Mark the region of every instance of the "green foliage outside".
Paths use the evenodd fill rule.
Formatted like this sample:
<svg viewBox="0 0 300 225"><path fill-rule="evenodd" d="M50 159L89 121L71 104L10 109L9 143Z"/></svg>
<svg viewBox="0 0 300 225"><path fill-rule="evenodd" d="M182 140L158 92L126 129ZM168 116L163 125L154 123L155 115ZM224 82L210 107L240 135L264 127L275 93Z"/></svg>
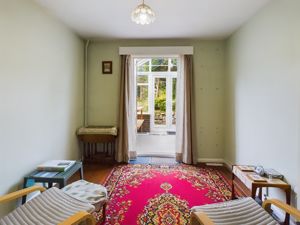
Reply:
<svg viewBox="0 0 300 225"><path fill-rule="evenodd" d="M176 100L172 100L172 111L175 112L176 110Z"/></svg>
<svg viewBox="0 0 300 225"><path fill-rule="evenodd" d="M166 112L166 96L164 95L161 96L155 99L155 110L161 111L162 112ZM172 111L175 112L176 110L176 100L172 100Z"/></svg>
<svg viewBox="0 0 300 225"><path fill-rule="evenodd" d="M138 107L142 107L142 109L144 113L147 112L148 112L148 100L146 99L141 99L143 100L139 100L138 99L137 104Z"/></svg>
<svg viewBox="0 0 300 225"><path fill-rule="evenodd" d="M143 112L148 112L148 86L137 85L137 105L138 107L142 107Z"/></svg>
<svg viewBox="0 0 300 225"><path fill-rule="evenodd" d="M160 110L158 111L165 112L166 110L166 93L161 94L158 98L157 96L155 99L155 110Z"/></svg>
<svg viewBox="0 0 300 225"><path fill-rule="evenodd" d="M155 110L158 110L162 112L166 112L166 79L164 78L157 78L155 81L155 101L154 99L155 106Z"/></svg>
<svg viewBox="0 0 300 225"><path fill-rule="evenodd" d="M140 63L138 66L138 72L151 72L149 71L156 72L167 72L170 66L170 71L174 72L177 71L177 59L173 58L172 60L171 58L171 62L169 65L169 60L166 58L152 58L151 61L151 66L150 68L150 63L144 59L142 59L141 58Z"/></svg>

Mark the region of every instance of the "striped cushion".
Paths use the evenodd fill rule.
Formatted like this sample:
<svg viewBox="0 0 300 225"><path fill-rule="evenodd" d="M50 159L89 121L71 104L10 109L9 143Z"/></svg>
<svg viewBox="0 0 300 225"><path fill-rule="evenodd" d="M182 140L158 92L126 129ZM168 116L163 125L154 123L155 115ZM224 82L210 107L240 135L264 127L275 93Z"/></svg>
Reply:
<svg viewBox="0 0 300 225"><path fill-rule="evenodd" d="M62 191L66 194L70 196L83 202L86 202L94 205L100 202L106 201L107 199L107 190L104 186L88 182L84 180L79 180L77 181L72 183L63 188Z"/></svg>
<svg viewBox="0 0 300 225"><path fill-rule="evenodd" d="M205 213L216 225L279 225L266 211L251 198L244 198L240 199L226 202L200 206L196 206L192 208L192 211L195 212L201 211Z"/></svg>
<svg viewBox="0 0 300 225"><path fill-rule="evenodd" d="M0 225L31 225L35 224L52 225L57 224L65 220L72 215L80 211L94 212L94 208L91 204L85 203L70 197L58 188L53 187L44 192L25 204L19 207L9 214L0 220Z"/></svg>

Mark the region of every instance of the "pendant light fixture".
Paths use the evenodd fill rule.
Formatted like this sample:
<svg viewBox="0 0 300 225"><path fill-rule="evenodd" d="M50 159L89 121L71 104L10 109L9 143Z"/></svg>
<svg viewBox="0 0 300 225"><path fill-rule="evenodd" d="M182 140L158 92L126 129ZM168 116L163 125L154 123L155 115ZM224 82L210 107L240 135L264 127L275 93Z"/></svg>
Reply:
<svg viewBox="0 0 300 225"><path fill-rule="evenodd" d="M144 0L143 1L143 3L137 6L136 9L132 12L131 17L132 21L138 24L144 25L147 24L153 23L155 19L155 14L153 10L147 5L144 2Z"/></svg>

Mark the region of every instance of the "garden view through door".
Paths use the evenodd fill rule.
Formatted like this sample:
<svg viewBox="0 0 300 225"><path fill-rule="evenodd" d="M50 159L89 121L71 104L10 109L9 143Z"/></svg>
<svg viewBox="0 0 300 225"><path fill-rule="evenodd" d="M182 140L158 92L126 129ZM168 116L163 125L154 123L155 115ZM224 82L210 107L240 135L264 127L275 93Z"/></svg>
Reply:
<svg viewBox="0 0 300 225"><path fill-rule="evenodd" d="M154 75L154 118L152 127L154 131L160 131L175 132L176 128L175 129L176 121L176 82L177 78L175 78L169 75Z"/></svg>
<svg viewBox="0 0 300 225"><path fill-rule="evenodd" d="M153 140L156 149L160 149L159 152L170 151L175 152L172 146L173 143L175 147L176 121L176 90L178 67L178 57L156 57L154 58L135 58L134 62L135 66L136 86L137 125L137 131L138 137L137 142L142 139ZM165 142L165 146L158 146L161 142ZM164 139L159 143L159 138ZM156 135L154 140L154 135ZM168 150L163 148L168 148Z"/></svg>

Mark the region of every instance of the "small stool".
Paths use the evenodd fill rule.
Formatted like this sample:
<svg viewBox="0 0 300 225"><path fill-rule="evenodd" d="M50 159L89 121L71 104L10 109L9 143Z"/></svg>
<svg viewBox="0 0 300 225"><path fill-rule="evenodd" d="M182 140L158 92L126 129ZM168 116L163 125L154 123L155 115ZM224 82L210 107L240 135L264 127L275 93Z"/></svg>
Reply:
<svg viewBox="0 0 300 225"><path fill-rule="evenodd" d="M107 190L104 186L97 184L91 183L84 180L81 180L74 182L66 186L62 189L63 192L72 197L83 202L89 203L95 206L95 210L93 214L98 222L103 221L101 222L105 221L106 213L106 209L108 198L107 194ZM100 216L96 214L100 212L100 211L102 207L102 220Z"/></svg>

